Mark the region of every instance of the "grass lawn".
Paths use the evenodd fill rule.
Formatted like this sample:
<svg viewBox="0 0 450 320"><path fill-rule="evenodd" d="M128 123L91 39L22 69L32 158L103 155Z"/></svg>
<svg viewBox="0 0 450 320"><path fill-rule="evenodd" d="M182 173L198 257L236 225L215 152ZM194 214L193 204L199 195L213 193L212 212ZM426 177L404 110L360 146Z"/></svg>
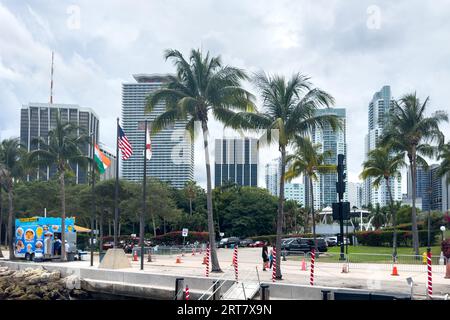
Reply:
<svg viewBox="0 0 450 320"><path fill-rule="evenodd" d="M363 262L384 263L388 263L393 259L387 256L392 254L392 248L388 247L353 246L348 245L348 253L352 262ZM318 261L323 262L339 262L340 251L340 247L329 247L327 253L319 257ZM413 248L401 247L397 249L398 255L413 255ZM398 263L418 263L413 257L400 257ZM439 245L431 247L433 257L439 257L441 249ZM299 261L303 260L303 256L294 255L286 257L288 260ZM426 251L427 247L421 247L419 251L421 254ZM421 257L419 262L421 264ZM361 255L363 254L369 254L367 255Z"/></svg>

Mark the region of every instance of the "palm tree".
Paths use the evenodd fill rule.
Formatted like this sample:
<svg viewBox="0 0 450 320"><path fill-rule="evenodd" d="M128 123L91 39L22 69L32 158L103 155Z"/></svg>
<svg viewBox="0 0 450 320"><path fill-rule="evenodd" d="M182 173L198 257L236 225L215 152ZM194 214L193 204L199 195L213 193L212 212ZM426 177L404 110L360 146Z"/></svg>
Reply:
<svg viewBox="0 0 450 320"><path fill-rule="evenodd" d="M442 177L446 175L447 173L447 182L446 184L447 188L445 192L447 196L447 205L449 202L448 196L449 194L448 190L448 186L450 183L450 142L447 142L447 143L440 146L440 152L437 160L441 160L441 163L439 168L437 174Z"/></svg>
<svg viewBox="0 0 450 320"><path fill-rule="evenodd" d="M318 114L317 110L324 107L329 108L334 102L333 97L324 91L312 87L309 77L296 73L288 81L282 76L277 75L271 76L262 72L255 75L254 82L261 95L264 109L262 113L241 113L230 122L235 126L238 122L242 127L260 130L264 130L264 139L269 144L274 141L273 130L278 134L278 146L281 156L281 162L280 191L277 218L276 257L276 278L281 280L281 243L284 200L284 193L286 158L286 148L294 142L296 136L305 136L318 126L322 126L328 123L335 130L338 126L338 120L336 116Z"/></svg>
<svg viewBox="0 0 450 320"><path fill-rule="evenodd" d="M391 186L391 180L401 176L400 169L405 166L404 155L403 153L393 154L387 148L379 147L369 152L368 159L363 164L363 170L360 176L364 180L370 177L374 178L372 183L375 188L379 188L382 183L385 183L388 193L390 201L390 209L392 218L392 222L394 230L393 235L393 258L396 259L397 253L397 247L396 212Z"/></svg>
<svg viewBox="0 0 450 320"><path fill-rule="evenodd" d="M415 92L413 94L405 94L402 98L395 102L391 110L387 126L385 131L381 140L381 145L385 145L394 152L401 152L408 157L410 165L410 169L412 180L412 222L413 248L416 255L419 255L419 245L417 221L416 206L416 180L417 164L427 166L424 157L433 157L436 152L436 148L430 144L437 142L442 145L444 137L439 127L440 123L448 121L448 114L444 111L437 111L429 117L424 116L429 100L429 96L422 104Z"/></svg>
<svg viewBox="0 0 450 320"><path fill-rule="evenodd" d="M24 149L22 149L18 138L9 139L3 140L0 147L0 180L1 184L5 189L8 195L8 211L7 234L9 245L9 256L11 260L15 258L14 251L13 233L15 218L15 214L13 205L14 189L15 183L22 178L24 173L22 160L24 155Z"/></svg>
<svg viewBox="0 0 450 320"><path fill-rule="evenodd" d="M191 217L193 213L192 205L193 199L194 201L197 195L197 187L195 181L188 181L185 186L184 191L185 195L189 200L189 205L190 213Z"/></svg>
<svg viewBox="0 0 450 320"><path fill-rule="evenodd" d="M336 171L336 165L328 164L325 162L334 154L328 150L321 153L322 146L319 144L313 144L309 138L297 137L296 144L295 153L287 156L286 160L289 165L288 171L286 173L286 180L289 181L301 175L303 175L307 177L309 185L310 202L310 206L312 221L312 231L316 251L317 249L317 244L315 226L315 219L313 185L313 181L317 181L320 174L332 173Z"/></svg>
<svg viewBox="0 0 450 320"><path fill-rule="evenodd" d="M91 160L82 153L82 147L89 143L88 135L77 133L82 129L69 122L63 122L58 114L56 120L56 125L48 134L48 138L39 137L33 140L40 148L30 153L30 163L36 166L56 166L58 179L60 184L61 212L61 239L62 243L61 250L61 259L66 262L65 241L65 229L66 207L65 182L66 173L70 173L72 170L71 164L78 164L84 166Z"/></svg>
<svg viewBox="0 0 450 320"><path fill-rule="evenodd" d="M167 85L149 96L146 107L148 112L152 111L159 102L164 102L166 106L166 111L155 119L152 125L152 133L156 133L178 120L187 120L186 129L190 132L192 137L194 133L194 123L199 122L202 128L207 180L207 203L209 239L211 251L211 264L213 272L221 272L215 245L215 235L213 215L211 176L208 140L208 119L211 114L217 121L226 122L236 114L235 110L244 111L254 111L253 96L240 85L242 81L248 79L245 72L236 68L223 65L220 56L210 57L208 52L205 57L200 50L192 50L188 62L178 50L165 50L164 58L173 60L177 72L175 76L167 75Z"/></svg>

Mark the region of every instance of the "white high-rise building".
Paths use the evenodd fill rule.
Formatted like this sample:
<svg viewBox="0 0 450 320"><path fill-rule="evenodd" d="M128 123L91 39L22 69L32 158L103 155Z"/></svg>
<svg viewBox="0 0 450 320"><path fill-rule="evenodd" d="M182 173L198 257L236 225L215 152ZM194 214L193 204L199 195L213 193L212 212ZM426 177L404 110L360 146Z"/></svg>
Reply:
<svg viewBox="0 0 450 320"><path fill-rule="evenodd" d="M365 138L365 159L368 159L368 153L379 145L379 140L388 121L389 113L393 106L395 101L392 97L390 86L384 86L380 91L375 93L369 105L368 116L368 133ZM373 205L380 204L380 206L385 206L389 204L389 197L384 180L378 188L373 187L373 178L369 178L364 181L364 195L363 204L368 205L369 203ZM395 201L402 201L401 184L401 178L391 178L392 194Z"/></svg>
<svg viewBox="0 0 450 320"><path fill-rule="evenodd" d="M321 147L319 151L321 153L328 151L333 155L325 159L325 164L330 164L337 165L338 154L342 154L346 156L347 152L346 139L346 108L328 108L316 110L318 115L335 115L342 122L342 128L335 131L327 124L322 128L318 126L312 130L311 141L315 144L320 144ZM329 206L338 201L338 197L336 191L337 173L333 172L334 173L318 174L318 180L313 182L314 209L320 209ZM309 192L310 188L308 179L305 176L306 202L309 203ZM344 201L347 201L347 191L344 194ZM346 186L346 190L348 190L348 186Z"/></svg>
<svg viewBox="0 0 450 320"><path fill-rule="evenodd" d="M360 183L348 182L348 192L347 190L348 196L348 200L350 203L350 208L354 207L354 206L360 209L362 206L362 195L363 197L362 188L363 190L362 183Z"/></svg>
<svg viewBox="0 0 450 320"><path fill-rule="evenodd" d="M137 83L124 83L122 86L122 117L123 129L129 140L133 148L133 155L128 159L122 162L122 175L124 179L135 181L142 181L143 175L144 147L145 136L144 127L145 120L148 120L148 127L151 128L152 122L161 114L165 111L165 107L164 103L158 104L151 113L145 113L146 98L153 92L161 88L164 84L166 80L166 75L159 75L137 74L133 76ZM179 188L183 188L186 182L193 180L194 176L194 146L187 131L184 129L188 121L178 121L151 137L152 157L147 162L147 176L156 178L169 183L174 187Z"/></svg>
<svg viewBox="0 0 450 320"><path fill-rule="evenodd" d="M278 158L265 165L265 178L266 188L271 194L275 196L279 196L279 188L281 172L280 163L280 158Z"/></svg>
<svg viewBox="0 0 450 320"><path fill-rule="evenodd" d="M284 188L285 192L285 199L288 200L294 200L296 201L303 206L305 206L305 188L304 184L298 183L286 183Z"/></svg>

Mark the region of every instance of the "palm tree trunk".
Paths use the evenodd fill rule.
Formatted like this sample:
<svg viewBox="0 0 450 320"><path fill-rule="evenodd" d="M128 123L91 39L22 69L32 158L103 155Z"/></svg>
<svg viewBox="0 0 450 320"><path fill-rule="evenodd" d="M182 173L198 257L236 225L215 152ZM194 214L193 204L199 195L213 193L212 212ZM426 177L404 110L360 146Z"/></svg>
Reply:
<svg viewBox="0 0 450 320"><path fill-rule="evenodd" d="M0 258L4 258L3 253L1 248L2 232L3 214L2 197L2 188L0 183Z"/></svg>
<svg viewBox="0 0 450 320"><path fill-rule="evenodd" d="M7 233L8 239L9 253L9 257L10 261L15 259L14 250L13 232L14 228L14 217L13 202L13 198L12 181L11 184L8 188L8 202L9 206L8 223L8 229Z"/></svg>
<svg viewBox="0 0 450 320"><path fill-rule="evenodd" d="M189 199L190 207L190 214L192 217L192 199Z"/></svg>
<svg viewBox="0 0 450 320"><path fill-rule="evenodd" d="M390 184L389 178L385 178L389 196L390 200L391 213L392 217L393 229L393 255L394 261L396 261L397 253L397 235L396 224L397 226L396 217L396 213L394 207L394 203L391 189Z"/></svg>
<svg viewBox="0 0 450 320"><path fill-rule="evenodd" d="M222 272L219 264L215 242L215 234L213 216L212 192L211 181L211 175L209 154L208 139L208 131L207 124L204 120L202 122L203 140L204 144L205 160L207 179L207 201L208 223L209 241L210 245L211 265L211 272Z"/></svg>
<svg viewBox="0 0 450 320"><path fill-rule="evenodd" d="M416 150L414 146L411 155L412 155L411 162L412 188L412 211L411 215L412 221L412 228L413 248L416 255L419 255L419 249L418 228L417 224L416 203L416 179L417 181L416 172Z"/></svg>
<svg viewBox="0 0 450 320"><path fill-rule="evenodd" d="M281 167L280 186L279 197L278 210L277 221L276 244L276 279L282 279L281 268L281 242L283 221L284 203L285 170L286 162L286 151L284 146L280 146L281 156Z"/></svg>
<svg viewBox="0 0 450 320"><path fill-rule="evenodd" d="M312 178L310 175L309 178L310 187L311 193L310 191L311 199L311 208L312 224L313 238L315 251L317 252L317 244L316 235L315 216L314 203L313 184Z"/></svg>
<svg viewBox="0 0 450 320"><path fill-rule="evenodd" d="M66 255L65 244L65 223L66 213L65 192L65 183L64 178L65 176L64 171L61 171L59 179L60 179L61 197L61 243L62 241L61 248L61 260L63 261L67 261Z"/></svg>

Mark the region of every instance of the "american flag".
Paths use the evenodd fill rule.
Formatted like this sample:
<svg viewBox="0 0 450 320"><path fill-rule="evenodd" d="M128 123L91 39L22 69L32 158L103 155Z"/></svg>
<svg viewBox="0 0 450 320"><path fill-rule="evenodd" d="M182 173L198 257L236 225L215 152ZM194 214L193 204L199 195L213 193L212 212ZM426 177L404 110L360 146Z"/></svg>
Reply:
<svg viewBox="0 0 450 320"><path fill-rule="evenodd" d="M120 125L119 124L118 130L119 128L118 146L121 151L122 155L122 160L126 160L127 159L131 156L133 152L131 144L130 145L129 141Z"/></svg>

